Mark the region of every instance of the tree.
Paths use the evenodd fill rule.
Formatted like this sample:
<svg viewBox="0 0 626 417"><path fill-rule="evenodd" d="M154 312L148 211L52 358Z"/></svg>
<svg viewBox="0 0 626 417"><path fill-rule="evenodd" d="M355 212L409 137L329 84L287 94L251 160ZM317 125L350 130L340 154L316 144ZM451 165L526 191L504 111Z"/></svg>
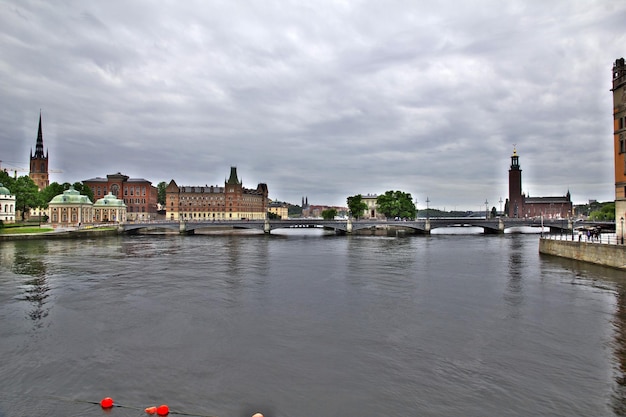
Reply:
<svg viewBox="0 0 626 417"><path fill-rule="evenodd" d="M497 216L497 210L495 206L493 206L491 210L491 218L496 218Z"/></svg>
<svg viewBox="0 0 626 417"><path fill-rule="evenodd" d="M607 203L603 203L597 206L596 205L597 209L591 212L588 218L593 221L615 221L615 202L609 202Z"/></svg>
<svg viewBox="0 0 626 417"><path fill-rule="evenodd" d="M56 196L63 193L67 188L57 182L53 182L47 186L47 187L40 191L40 195L41 205L42 208L47 208L50 201ZM66 183L68 186L69 188L69 183Z"/></svg>
<svg viewBox="0 0 626 417"><path fill-rule="evenodd" d="M329 208L331 209L326 209L321 212L322 218L325 220L333 220L337 215L337 210L334 208Z"/></svg>
<svg viewBox="0 0 626 417"><path fill-rule="evenodd" d="M0 183L5 187L10 190L12 190L13 184L14 186L15 179L10 176L8 172L4 171L0 171Z"/></svg>
<svg viewBox="0 0 626 417"><path fill-rule="evenodd" d="M22 221L25 219L25 213L31 208L40 207L42 203L40 194L37 186L29 176L21 176L16 179L11 190L11 191L16 197L16 209L20 209Z"/></svg>
<svg viewBox="0 0 626 417"><path fill-rule="evenodd" d="M368 208L366 203L362 201L362 194L357 195L353 196L347 198L347 203L350 215L357 219L363 216L363 214Z"/></svg>
<svg viewBox="0 0 626 417"><path fill-rule="evenodd" d="M377 201L378 211L384 214L388 218L407 218L414 219L416 215L416 209L411 194L400 191L386 191L385 193L377 197Z"/></svg>
<svg viewBox="0 0 626 417"><path fill-rule="evenodd" d="M89 201L95 202L94 197L95 199L93 192L90 187L89 187L85 185L81 182L76 182L72 185L75 190L81 192L79 193L86 196L91 200ZM69 190L69 187L65 188Z"/></svg>
<svg viewBox="0 0 626 417"><path fill-rule="evenodd" d="M157 188L157 202L163 206L165 206L166 202L166 193L167 183L163 181L162 181L158 183Z"/></svg>

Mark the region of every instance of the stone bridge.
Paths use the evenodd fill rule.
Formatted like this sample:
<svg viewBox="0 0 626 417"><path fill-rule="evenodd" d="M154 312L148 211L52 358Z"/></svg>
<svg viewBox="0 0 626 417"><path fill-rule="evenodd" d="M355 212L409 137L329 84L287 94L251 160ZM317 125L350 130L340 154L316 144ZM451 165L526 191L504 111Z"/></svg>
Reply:
<svg viewBox="0 0 626 417"><path fill-rule="evenodd" d="M119 225L120 232L127 233L136 233L141 230L164 231L175 231L185 234L192 234L197 230L257 229L269 234L274 229L289 228L323 228L341 234L348 234L360 230L382 228L396 228L413 229L416 233L429 234L432 229L444 227L482 227L485 234L491 234L504 233L505 229L524 226L539 227L548 227L552 231L571 231L575 228L584 227L591 227L614 228L615 224L611 222L573 222L567 219L529 219L499 218L489 219L474 217L455 218L435 218L406 221L380 220L356 220L352 219L344 220L302 219L274 220L244 220L222 221L162 221L127 223Z"/></svg>

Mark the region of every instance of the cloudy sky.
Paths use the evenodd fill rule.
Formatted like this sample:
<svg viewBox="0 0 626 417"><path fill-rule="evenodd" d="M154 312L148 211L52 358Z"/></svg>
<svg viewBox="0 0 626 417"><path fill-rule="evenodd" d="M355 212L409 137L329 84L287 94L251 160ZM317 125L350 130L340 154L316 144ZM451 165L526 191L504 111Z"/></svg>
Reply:
<svg viewBox="0 0 626 417"><path fill-rule="evenodd" d="M569 189L575 203L614 200L611 77L613 61L626 55L626 2L618 0L330 1L248 0L200 1L94 1L0 0L0 158L3 167L28 167L30 150L34 150L40 109L51 171L51 181L74 182L118 172L157 182L174 180L180 185L222 185L234 165L247 189L267 182L271 198L298 204L305 195L311 204L345 205L347 196L398 190L411 193L420 208L430 207L475 210L496 205L508 196L508 171L514 144L520 156L524 191L532 196L564 195Z"/></svg>

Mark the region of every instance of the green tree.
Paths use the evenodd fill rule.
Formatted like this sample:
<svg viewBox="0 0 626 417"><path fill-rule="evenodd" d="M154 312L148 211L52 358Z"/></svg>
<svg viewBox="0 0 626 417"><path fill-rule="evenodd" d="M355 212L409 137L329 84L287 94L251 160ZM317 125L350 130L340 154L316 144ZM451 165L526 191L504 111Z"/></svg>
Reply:
<svg viewBox="0 0 626 417"><path fill-rule="evenodd" d="M589 219L595 221L611 221L615 220L615 202L609 202L607 203L603 203L597 206L595 210L590 213Z"/></svg>
<svg viewBox="0 0 626 417"><path fill-rule="evenodd" d="M163 206L165 206L166 202L166 191L167 183L163 181L162 181L157 184L157 202Z"/></svg>
<svg viewBox="0 0 626 417"><path fill-rule="evenodd" d="M40 191L40 195L41 205L42 208L47 208L50 201L56 196L63 193L67 189L64 185L54 182L47 186L47 187ZM68 187L69 187L69 183L66 183Z"/></svg>
<svg viewBox="0 0 626 417"><path fill-rule="evenodd" d="M368 208L366 203L362 201L362 194L357 195L353 196L347 198L347 203L350 215L357 219L362 218L363 214Z"/></svg>
<svg viewBox="0 0 626 417"><path fill-rule="evenodd" d="M491 210L491 218L496 218L497 216L497 210L495 206L493 206Z"/></svg>
<svg viewBox="0 0 626 417"><path fill-rule="evenodd" d="M36 208L41 206L42 202L39 191L37 186L29 176L21 176L16 179L13 185L13 188L9 188L16 197L16 210L20 210L22 221L25 219L25 213L31 208Z"/></svg>
<svg viewBox="0 0 626 417"><path fill-rule="evenodd" d="M81 192L79 193L86 196L91 200L89 201L95 202L95 198L93 192L90 187L89 187L85 185L81 182L76 182L72 185L75 190ZM69 187L65 188L69 190ZM66 183L65 182L64 187Z"/></svg>
<svg viewBox="0 0 626 417"><path fill-rule="evenodd" d="M331 209L326 209L321 212L322 218L325 220L333 220L337 215L337 210L334 208L329 208Z"/></svg>
<svg viewBox="0 0 626 417"><path fill-rule="evenodd" d="M0 171L0 183L5 187L10 190L12 190L13 184L14 186L15 179L10 176L8 172L4 171Z"/></svg>
<svg viewBox="0 0 626 417"><path fill-rule="evenodd" d="M378 211L384 214L388 218L405 218L414 219L416 215L416 209L411 194L400 191L386 191L385 193L377 197L377 203Z"/></svg>

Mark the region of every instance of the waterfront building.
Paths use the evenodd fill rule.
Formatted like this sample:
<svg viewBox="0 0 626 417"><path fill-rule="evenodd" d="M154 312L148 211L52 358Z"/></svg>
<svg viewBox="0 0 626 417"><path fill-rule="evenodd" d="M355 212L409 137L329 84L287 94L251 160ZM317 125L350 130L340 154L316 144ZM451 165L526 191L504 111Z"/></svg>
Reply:
<svg viewBox="0 0 626 417"><path fill-rule="evenodd" d="M220 220L256 220L265 219L268 208L268 188L266 184L260 182L255 190L244 188L242 182L238 179L236 167L231 167L230 176L225 181L223 187L218 185L192 186L180 186L172 179L166 188L166 204L167 218L171 220L193 221Z"/></svg>
<svg viewBox="0 0 626 417"><path fill-rule="evenodd" d="M522 171L520 167L518 154L515 148L511 157L511 164L509 172L509 197L506 202L505 212L507 212L509 217L518 218L542 217L552 219L563 219L570 218L573 214L573 206L571 200L571 195L569 191L563 196L531 197L522 193Z"/></svg>
<svg viewBox="0 0 626 417"><path fill-rule="evenodd" d="M270 202L268 205L268 212L273 214L277 216L278 218L282 219L286 219L290 216L288 212L289 206L287 203L281 202Z"/></svg>
<svg viewBox="0 0 626 417"><path fill-rule="evenodd" d="M49 222L54 226L77 226L81 224L85 224L92 223L93 217L93 204L87 196L81 194L71 186L68 190L66 190L61 194L54 197L49 203Z"/></svg>
<svg viewBox="0 0 626 417"><path fill-rule="evenodd" d="M93 219L94 223L107 222L125 223L127 217L126 210L126 206L122 199L118 199L110 191L106 196L97 200L93 206L93 213L94 217Z"/></svg>
<svg viewBox="0 0 626 417"><path fill-rule="evenodd" d="M35 153L33 154L31 147L30 158L30 163L29 176L38 187L40 191L49 185L48 160L48 152L46 151L44 156L44 150L42 128L42 121L41 114L40 112L38 131L36 142Z"/></svg>
<svg viewBox="0 0 626 417"><path fill-rule="evenodd" d="M616 232L617 236L624 236L624 222L626 218L626 66L624 57L614 61L612 72L613 116L614 122L614 159L615 181L615 214Z"/></svg>
<svg viewBox="0 0 626 417"><path fill-rule="evenodd" d="M376 219L380 219L384 220L387 217L383 214L378 212L377 200L378 196L375 194L368 194L363 196L362 197L362 201L367 205L367 209L364 211L363 216L365 218Z"/></svg>
<svg viewBox="0 0 626 417"><path fill-rule="evenodd" d="M91 188L95 199L103 198L110 193L117 198L122 200L126 207L126 216L128 221L148 221L157 219L157 208L158 192L156 187L152 186L151 182L142 178L132 178L119 172L115 174L109 174L106 178L98 177L84 180L83 184Z"/></svg>
<svg viewBox="0 0 626 417"><path fill-rule="evenodd" d="M16 214L15 209L16 196L11 194L10 190L9 190L0 183L0 222L7 223L14 223Z"/></svg>

